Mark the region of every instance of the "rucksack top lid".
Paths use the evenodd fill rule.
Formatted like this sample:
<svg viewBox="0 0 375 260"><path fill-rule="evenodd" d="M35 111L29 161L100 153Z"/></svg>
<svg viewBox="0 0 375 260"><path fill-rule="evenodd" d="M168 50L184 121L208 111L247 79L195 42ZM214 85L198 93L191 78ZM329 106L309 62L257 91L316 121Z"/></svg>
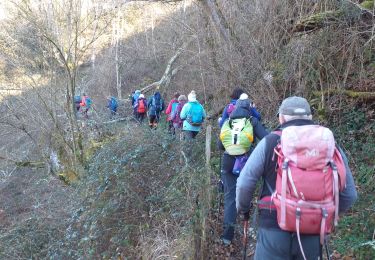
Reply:
<svg viewBox="0 0 375 260"><path fill-rule="evenodd" d="M302 126L289 126L282 130L280 147L284 156L289 162L294 163L297 167L307 169L322 169L328 165L328 163L332 161L335 148L335 142L333 134L331 130L325 127L317 125L304 125Z"/></svg>

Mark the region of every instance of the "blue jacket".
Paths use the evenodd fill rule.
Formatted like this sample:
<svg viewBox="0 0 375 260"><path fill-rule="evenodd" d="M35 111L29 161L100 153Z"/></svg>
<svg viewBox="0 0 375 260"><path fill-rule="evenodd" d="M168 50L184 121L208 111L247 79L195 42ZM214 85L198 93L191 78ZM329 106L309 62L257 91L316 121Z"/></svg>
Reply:
<svg viewBox="0 0 375 260"><path fill-rule="evenodd" d="M132 105L133 107L136 102L137 102L139 95L142 93L138 90L134 92L132 96Z"/></svg>
<svg viewBox="0 0 375 260"><path fill-rule="evenodd" d="M220 128L222 127L224 123L229 117L229 115L227 111L229 104L231 104L235 105L237 101L237 99L232 99L230 103L227 105L226 105L222 114L221 119L219 123ZM258 119L258 121L261 121L261 116L259 112L257 111L255 107L250 107L251 115L252 116Z"/></svg>
<svg viewBox="0 0 375 260"><path fill-rule="evenodd" d="M117 98L111 97L108 102L107 106L111 111L115 111L116 112L118 105L118 103L116 99Z"/></svg>
<svg viewBox="0 0 375 260"><path fill-rule="evenodd" d="M181 111L180 116L181 119L184 120L183 123L183 130L188 131L200 132L201 126L193 126L186 120L185 120L189 114L189 112L191 108L193 103L196 103L200 105L202 112L203 121L205 119L206 115L205 111L203 107L198 101L193 101L195 102L189 102L184 105Z"/></svg>

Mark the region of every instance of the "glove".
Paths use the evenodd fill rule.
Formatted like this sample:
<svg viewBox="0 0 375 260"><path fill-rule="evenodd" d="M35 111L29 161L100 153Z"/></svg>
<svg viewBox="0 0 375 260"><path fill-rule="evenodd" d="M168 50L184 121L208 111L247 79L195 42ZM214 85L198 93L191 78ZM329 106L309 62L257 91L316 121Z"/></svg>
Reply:
<svg viewBox="0 0 375 260"><path fill-rule="evenodd" d="M250 211L246 212L243 214L243 218L246 222L247 221L250 219Z"/></svg>

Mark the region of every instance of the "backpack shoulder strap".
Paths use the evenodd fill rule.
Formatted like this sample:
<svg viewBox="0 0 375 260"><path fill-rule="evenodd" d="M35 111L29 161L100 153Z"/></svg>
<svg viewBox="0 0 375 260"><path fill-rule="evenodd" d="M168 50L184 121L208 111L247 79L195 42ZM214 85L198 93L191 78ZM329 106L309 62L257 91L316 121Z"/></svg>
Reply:
<svg viewBox="0 0 375 260"><path fill-rule="evenodd" d="M282 132L282 129L277 129L277 130L270 132L274 134L275 134L279 136L281 136Z"/></svg>

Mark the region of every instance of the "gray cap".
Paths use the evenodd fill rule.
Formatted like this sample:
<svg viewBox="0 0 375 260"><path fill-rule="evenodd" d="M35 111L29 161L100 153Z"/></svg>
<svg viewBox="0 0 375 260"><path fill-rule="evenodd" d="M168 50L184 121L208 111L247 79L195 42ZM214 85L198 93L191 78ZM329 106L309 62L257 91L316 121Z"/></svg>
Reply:
<svg viewBox="0 0 375 260"><path fill-rule="evenodd" d="M294 96L284 99L280 107L279 108L279 114L288 115L293 115L291 116L298 115L311 115L311 111L310 106L306 99L301 97Z"/></svg>

